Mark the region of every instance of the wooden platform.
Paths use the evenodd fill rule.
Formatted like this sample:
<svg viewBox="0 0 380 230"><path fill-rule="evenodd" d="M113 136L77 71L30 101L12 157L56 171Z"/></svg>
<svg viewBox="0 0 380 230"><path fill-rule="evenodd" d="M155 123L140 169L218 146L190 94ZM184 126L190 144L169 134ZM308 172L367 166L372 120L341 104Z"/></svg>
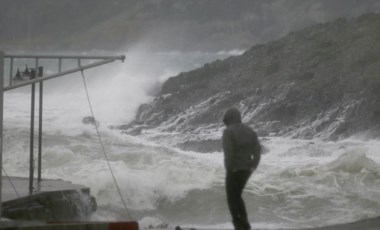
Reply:
<svg viewBox="0 0 380 230"><path fill-rule="evenodd" d="M9 181L7 177L3 177L2 180L3 185L2 190L2 203L9 201L29 196L29 179L21 177L9 177ZM81 185L73 184L69 182L61 180L43 179L39 184L35 178L34 183L33 195L47 192L51 192L69 190L87 190L89 189ZM15 190L12 186L12 183L15 187ZM15 191L16 188L17 194Z"/></svg>
<svg viewBox="0 0 380 230"><path fill-rule="evenodd" d="M34 182L33 194L29 194L29 182L28 178L16 177L10 177L9 179L3 176L2 181L3 185L2 190L2 206L3 212L2 216L14 220L52 221L73 220L79 220L84 218L96 210L96 201L90 194L90 189L86 187L61 180L44 179L39 184L36 179Z"/></svg>

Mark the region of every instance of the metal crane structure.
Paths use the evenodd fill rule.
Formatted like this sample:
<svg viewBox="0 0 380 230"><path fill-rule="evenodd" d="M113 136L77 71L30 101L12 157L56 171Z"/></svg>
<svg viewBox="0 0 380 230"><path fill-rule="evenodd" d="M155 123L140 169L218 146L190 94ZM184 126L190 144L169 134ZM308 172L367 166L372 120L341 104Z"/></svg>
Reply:
<svg viewBox="0 0 380 230"><path fill-rule="evenodd" d="M39 115L38 138L38 170L37 183L41 182L41 173L42 130L43 95L43 82L52 79L66 75L78 72L113 62L117 60L124 62L125 58L125 55L115 56L102 56L80 55L30 55L8 54L0 50L0 220L2 216L2 193L3 189L2 185L3 175L2 176L3 168L3 126L4 92L18 88L31 85L31 111L30 134L30 148L29 183L29 195L33 195L34 165L33 167L34 149L34 133L35 89L35 85L39 83ZM43 66L39 65L40 60L58 60L58 72L44 77L43 70ZM28 68L21 74L18 68L18 70L14 77L14 64L17 59L23 61L25 60L34 61L35 65L33 68ZM77 60L77 66L67 70L62 71L62 62L65 60ZM6 58L9 60L9 85L4 84L5 80L4 67ZM82 60L91 60L91 63L82 65ZM17 78L17 82L13 80Z"/></svg>

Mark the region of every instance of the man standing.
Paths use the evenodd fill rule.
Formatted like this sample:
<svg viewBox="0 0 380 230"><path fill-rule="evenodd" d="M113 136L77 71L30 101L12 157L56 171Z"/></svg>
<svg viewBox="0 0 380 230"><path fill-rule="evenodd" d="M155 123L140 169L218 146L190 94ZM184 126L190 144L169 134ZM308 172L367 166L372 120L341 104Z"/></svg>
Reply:
<svg viewBox="0 0 380 230"><path fill-rule="evenodd" d="M230 108L224 113L223 121L226 126L226 128L223 133L223 142L224 160L226 171L226 190L228 206L232 217L233 224L236 230L247 230L251 229L242 195L243 190L250 176L259 164L261 148L257 135L249 126L242 124L240 112L235 108Z"/></svg>

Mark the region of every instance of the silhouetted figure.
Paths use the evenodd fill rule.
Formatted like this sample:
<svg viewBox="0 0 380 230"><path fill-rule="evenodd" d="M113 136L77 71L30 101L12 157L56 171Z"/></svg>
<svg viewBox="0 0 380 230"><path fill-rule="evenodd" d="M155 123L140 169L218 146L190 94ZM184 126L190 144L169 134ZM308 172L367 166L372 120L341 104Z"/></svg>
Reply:
<svg viewBox="0 0 380 230"><path fill-rule="evenodd" d="M242 124L240 112L235 108L230 108L224 113L223 121L226 126L226 128L223 133L223 142L224 160L226 171L226 190L228 206L232 217L232 220L235 230L247 230L251 229L242 195L243 190L251 174L257 167L260 161L261 149L257 135L249 126Z"/></svg>
<svg viewBox="0 0 380 230"><path fill-rule="evenodd" d="M18 67L17 72L15 76L15 79L18 80L22 80L21 75Z"/></svg>
<svg viewBox="0 0 380 230"><path fill-rule="evenodd" d="M26 77L30 77L31 74L29 70L27 64L26 67L24 71L22 76Z"/></svg>

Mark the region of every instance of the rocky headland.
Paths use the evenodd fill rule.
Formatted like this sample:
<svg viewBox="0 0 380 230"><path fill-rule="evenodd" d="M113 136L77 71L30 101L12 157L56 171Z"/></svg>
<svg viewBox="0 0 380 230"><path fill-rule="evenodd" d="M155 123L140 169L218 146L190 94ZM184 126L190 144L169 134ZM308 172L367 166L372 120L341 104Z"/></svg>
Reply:
<svg viewBox="0 0 380 230"><path fill-rule="evenodd" d="M332 140L359 134L377 138L380 134L380 14L367 14L354 19L339 19L333 22L312 26L290 34L278 40L261 45L257 45L240 55L206 64L201 68L172 77L163 84L159 93L154 100L140 107L134 121L121 127L126 133L136 134L153 131L157 133L175 133L181 135L198 136L193 140L189 138L176 145L185 149L194 149L200 151L211 151L220 149L219 141L202 134L214 131L219 131L223 128L221 118L227 108L234 106L242 110L243 120L254 128L260 136L285 136L294 138L311 139L318 138Z"/></svg>

